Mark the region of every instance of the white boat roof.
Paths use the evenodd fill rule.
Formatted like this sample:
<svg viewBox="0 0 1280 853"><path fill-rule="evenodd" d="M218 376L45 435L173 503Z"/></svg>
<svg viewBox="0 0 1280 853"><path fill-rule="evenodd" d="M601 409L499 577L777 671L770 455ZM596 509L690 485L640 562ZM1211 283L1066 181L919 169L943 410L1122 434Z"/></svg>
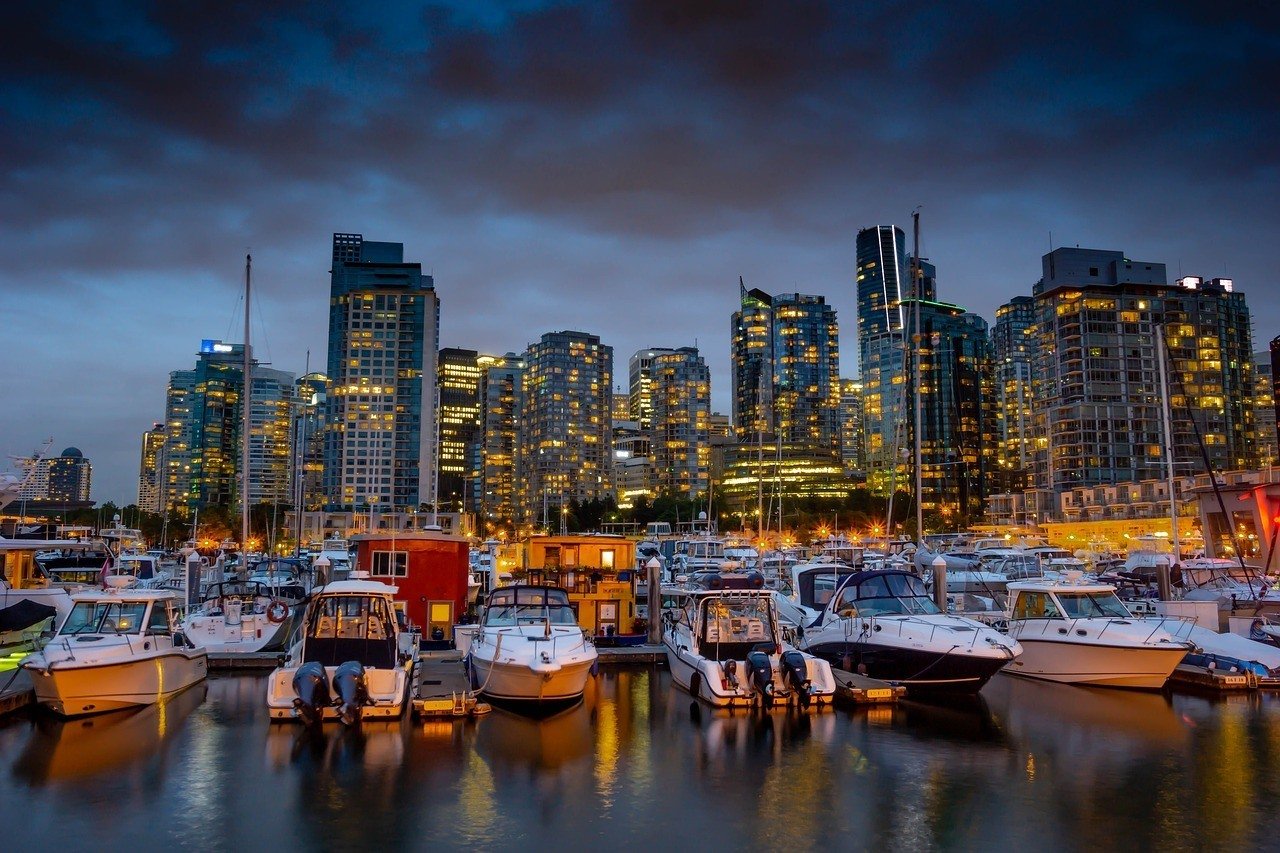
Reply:
<svg viewBox="0 0 1280 853"><path fill-rule="evenodd" d="M177 591L166 589L150 589L125 587L118 590L103 590L99 589L71 592L72 601L150 601L178 599L179 595Z"/></svg>
<svg viewBox="0 0 1280 853"><path fill-rule="evenodd" d="M363 594L380 595L392 595L398 590L397 586L382 583L378 581L357 579L331 582L312 592L314 596Z"/></svg>
<svg viewBox="0 0 1280 853"><path fill-rule="evenodd" d="M0 539L0 552L39 551L64 549L97 550L101 547L99 543L81 539L59 540L22 540Z"/></svg>
<svg viewBox="0 0 1280 853"><path fill-rule="evenodd" d="M1114 592L1116 588L1112 585L1095 581L1087 581L1081 580L1075 582L1045 578L1011 582L1006 587L1011 592L1021 591L1042 592Z"/></svg>

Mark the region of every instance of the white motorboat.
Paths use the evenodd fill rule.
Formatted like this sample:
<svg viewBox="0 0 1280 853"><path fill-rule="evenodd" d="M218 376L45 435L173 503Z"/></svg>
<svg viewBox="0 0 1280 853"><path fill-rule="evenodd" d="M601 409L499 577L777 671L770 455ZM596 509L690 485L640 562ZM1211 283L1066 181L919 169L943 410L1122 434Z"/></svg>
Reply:
<svg viewBox="0 0 1280 853"><path fill-rule="evenodd" d="M1022 653L1019 643L971 618L941 613L918 577L904 570L876 570L852 575L828 604L819 623L805 630L801 647L843 669L863 672L873 678L906 685L909 695L924 693L977 693L993 675Z"/></svg>
<svg viewBox="0 0 1280 853"><path fill-rule="evenodd" d="M285 648L290 623L291 608L287 602L275 596L271 588L257 581L225 581L209 585L204 592L201 605L187 614L183 621L183 633L212 653L252 653Z"/></svg>
<svg viewBox="0 0 1280 853"><path fill-rule="evenodd" d="M21 665L30 672L38 703L58 714L71 717L157 703L205 679L207 672L207 652L173 629L177 596L173 591L127 588L125 578L115 577L112 588L105 591L85 591L72 594L73 608L45 649L27 658Z"/></svg>
<svg viewBox="0 0 1280 853"><path fill-rule="evenodd" d="M108 574L132 579L130 585L142 589L157 589L168 588L173 578L173 573L166 567L162 565L159 558L153 555L144 553L126 553L119 556L114 565L108 570Z"/></svg>
<svg viewBox="0 0 1280 853"><path fill-rule="evenodd" d="M831 704L837 687L829 663L785 644L775 608L775 591L760 588L733 588L723 580L717 589L684 589L679 606L672 606L663 611L663 641L673 681L696 698L718 707L772 707L778 703L803 707Z"/></svg>
<svg viewBox="0 0 1280 853"><path fill-rule="evenodd" d="M584 630L578 625L565 590L557 587L537 585L513 585L498 588L489 593L483 620L472 634L467 659L473 687L493 699L544 704L569 704L579 700L598 660L598 653Z"/></svg>
<svg viewBox="0 0 1280 853"><path fill-rule="evenodd" d="M1079 572L1069 572L1061 579L1045 579L1010 583L1009 634L1023 646L1024 654L1006 670L1012 674L1066 683L1159 690L1193 645L1171 635L1165 628L1134 618L1109 584L1085 581Z"/></svg>
<svg viewBox="0 0 1280 853"><path fill-rule="evenodd" d="M364 578L329 583L312 591L298 638L282 665L272 672L267 685L267 704L271 720L299 720L309 725L336 719L351 726L363 719L400 716L405 708L417 653L416 634L399 632L393 597L397 587Z"/></svg>
<svg viewBox="0 0 1280 853"><path fill-rule="evenodd" d="M58 541L9 540L0 540L0 611L27 601L54 608L56 612L56 621L60 622L70 613L72 606L71 592L66 588L54 583L37 558L39 552L47 549L50 544L59 549L82 550L91 547L86 543L72 540Z"/></svg>

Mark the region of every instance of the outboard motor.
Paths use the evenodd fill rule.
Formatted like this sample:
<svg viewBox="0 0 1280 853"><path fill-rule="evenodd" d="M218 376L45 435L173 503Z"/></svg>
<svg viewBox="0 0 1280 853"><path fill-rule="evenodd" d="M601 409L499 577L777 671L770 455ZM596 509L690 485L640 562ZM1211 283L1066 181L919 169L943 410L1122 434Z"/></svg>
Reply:
<svg viewBox="0 0 1280 853"><path fill-rule="evenodd" d="M753 686L760 697L762 707L767 709L773 707L774 691L772 675L772 668L768 652L761 649L756 649L747 654L746 671L748 680Z"/></svg>
<svg viewBox="0 0 1280 853"><path fill-rule="evenodd" d="M808 709L811 703L813 688L812 681L808 677L806 660L804 655L796 650L790 650L783 653L781 661L785 682L791 685L799 699L801 707Z"/></svg>
<svg viewBox="0 0 1280 853"><path fill-rule="evenodd" d="M349 726L359 722L361 707L369 702L364 667L357 661L352 660L342 664L336 669L333 681L334 692L340 706L339 713L341 721Z"/></svg>
<svg viewBox="0 0 1280 853"><path fill-rule="evenodd" d="M293 705L303 722L308 726L321 722L323 715L323 709L331 704L329 685L324 667L319 662L314 661L303 664L296 672L291 682L296 695Z"/></svg>

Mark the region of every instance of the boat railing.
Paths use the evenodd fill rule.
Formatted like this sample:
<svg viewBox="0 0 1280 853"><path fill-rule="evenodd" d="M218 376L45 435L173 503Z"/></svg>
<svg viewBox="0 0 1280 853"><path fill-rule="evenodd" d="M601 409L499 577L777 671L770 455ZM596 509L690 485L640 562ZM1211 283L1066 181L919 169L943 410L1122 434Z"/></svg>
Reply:
<svg viewBox="0 0 1280 853"><path fill-rule="evenodd" d="M892 614L846 617L846 636L854 634L852 622L862 622L861 630L857 632L861 635L869 635L878 631L882 632L892 627L896 628L898 638L903 636L904 626L918 626L928 629L928 641L933 643L939 630L946 630L952 634L956 633L954 626L944 625L910 615ZM980 631L973 629L968 643L957 643L955 647L976 645Z"/></svg>

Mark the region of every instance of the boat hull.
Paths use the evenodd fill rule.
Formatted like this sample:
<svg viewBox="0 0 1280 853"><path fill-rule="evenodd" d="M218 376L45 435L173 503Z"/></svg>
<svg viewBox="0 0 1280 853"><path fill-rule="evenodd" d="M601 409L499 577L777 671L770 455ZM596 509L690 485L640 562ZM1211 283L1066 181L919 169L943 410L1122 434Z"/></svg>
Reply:
<svg viewBox="0 0 1280 853"><path fill-rule="evenodd" d="M594 656L577 661L546 667L517 663L495 662L473 653L470 658L471 684L489 698L512 702L553 703L569 703L579 700L582 696L596 660Z"/></svg>
<svg viewBox="0 0 1280 853"><path fill-rule="evenodd" d="M874 679L896 683L907 687L909 695L916 696L922 693L937 693L970 694L979 692L992 677L1010 662L1009 656L972 653L965 649L944 652L863 642L840 641L836 642L819 642L808 646L807 651L827 661L834 667L860 673L865 666L865 674Z"/></svg>
<svg viewBox="0 0 1280 853"><path fill-rule="evenodd" d="M738 687L726 687L723 682L723 670L720 663L695 655L682 646L677 649L669 637L664 643L669 669L676 684L695 698L717 708L748 708L760 705L760 699L754 692L747 677L745 662L738 661ZM834 701L836 687L834 679L827 667L820 664L816 667L811 662L808 667L808 674L816 689L810 701L813 708L829 705ZM774 686L777 691L776 707L787 707L795 698L780 682L775 668Z"/></svg>
<svg viewBox="0 0 1280 853"><path fill-rule="evenodd" d="M132 658L128 661L80 666L60 661L46 668L27 666L31 676L37 702L49 710L64 717L74 717L154 704L178 693L204 680L207 674L207 654L202 650L172 650L149 656Z"/></svg>
<svg viewBox="0 0 1280 853"><path fill-rule="evenodd" d="M1188 650L1182 646L1109 646L1036 639L1023 636L1019 638L1024 654L1005 670L1014 675L1063 683L1135 689L1157 690L1162 688Z"/></svg>

